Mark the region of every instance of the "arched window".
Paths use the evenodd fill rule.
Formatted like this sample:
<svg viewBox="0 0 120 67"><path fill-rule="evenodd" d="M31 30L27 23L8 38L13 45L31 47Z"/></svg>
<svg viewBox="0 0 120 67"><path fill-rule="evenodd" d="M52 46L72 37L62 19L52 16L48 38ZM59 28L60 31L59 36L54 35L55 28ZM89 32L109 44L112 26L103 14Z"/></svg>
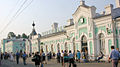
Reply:
<svg viewBox="0 0 120 67"><path fill-rule="evenodd" d="M65 50L68 50L67 41L65 44Z"/></svg>
<svg viewBox="0 0 120 67"><path fill-rule="evenodd" d="M53 52L53 43L51 46L51 52Z"/></svg>
<svg viewBox="0 0 120 67"><path fill-rule="evenodd" d="M75 49L76 46L75 45L75 38L73 38L73 49L75 52L76 47Z"/></svg>
<svg viewBox="0 0 120 67"><path fill-rule="evenodd" d="M57 49L60 50L60 46L58 42Z"/></svg>
<svg viewBox="0 0 120 67"><path fill-rule="evenodd" d="M48 53L48 46L46 44L46 53Z"/></svg>
<svg viewBox="0 0 120 67"><path fill-rule="evenodd" d="M99 47L101 52L105 54L105 40L104 35L105 34L101 33L99 35Z"/></svg>

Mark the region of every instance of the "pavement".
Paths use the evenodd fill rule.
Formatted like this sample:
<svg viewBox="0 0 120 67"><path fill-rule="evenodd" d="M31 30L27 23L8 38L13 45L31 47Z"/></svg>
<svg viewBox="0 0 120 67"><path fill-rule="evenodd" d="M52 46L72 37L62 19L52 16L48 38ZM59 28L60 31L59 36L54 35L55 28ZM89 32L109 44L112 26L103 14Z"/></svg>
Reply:
<svg viewBox="0 0 120 67"><path fill-rule="evenodd" d="M20 63L18 64L16 64L16 61L4 60L2 60L2 65L0 67L35 67L34 62L31 61L31 58L28 58L27 61L27 65L23 65L22 59L20 59ZM110 63L105 63L107 62L103 63L104 62L100 63L93 62L89 63L76 63L77 65L77 67L112 67L112 64ZM44 67L62 67L61 63L57 63L55 59L51 59L53 60L47 61L47 64L44 64ZM118 66L119 67L120 67L120 62ZM67 66L66 65L66 67L67 67Z"/></svg>

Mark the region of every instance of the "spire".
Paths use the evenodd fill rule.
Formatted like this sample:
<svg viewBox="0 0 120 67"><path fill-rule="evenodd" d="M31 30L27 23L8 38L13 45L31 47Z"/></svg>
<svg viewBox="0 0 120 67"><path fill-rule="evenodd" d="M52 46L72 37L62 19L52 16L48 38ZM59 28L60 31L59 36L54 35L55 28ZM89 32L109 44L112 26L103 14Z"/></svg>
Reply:
<svg viewBox="0 0 120 67"><path fill-rule="evenodd" d="M80 5L85 5L85 1L83 0L81 0L80 3Z"/></svg>
<svg viewBox="0 0 120 67"><path fill-rule="evenodd" d="M32 25L34 29L35 24L33 20L33 24Z"/></svg>
<svg viewBox="0 0 120 67"><path fill-rule="evenodd" d="M31 34L29 35L37 35L37 34L34 27L35 27L35 25L34 20L32 25L33 27Z"/></svg>

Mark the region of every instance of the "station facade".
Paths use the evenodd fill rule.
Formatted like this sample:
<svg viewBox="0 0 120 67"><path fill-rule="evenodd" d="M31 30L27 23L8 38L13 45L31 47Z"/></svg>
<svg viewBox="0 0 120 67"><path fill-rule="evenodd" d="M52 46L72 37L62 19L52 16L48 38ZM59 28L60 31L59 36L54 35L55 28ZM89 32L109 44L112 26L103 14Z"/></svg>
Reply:
<svg viewBox="0 0 120 67"><path fill-rule="evenodd" d="M52 26L52 30L46 31L48 32L43 32L40 38L40 49L44 51L46 53L51 52L49 51L56 53L59 51L57 50L71 50L73 52L78 50L81 51L85 51L85 49L88 53L89 58L95 59L100 53L101 51L104 54L106 59L107 59L111 51L111 46L114 45L115 47L120 49L120 0L116 0L116 9L115 7L114 9L112 4L105 6L105 11L104 11L100 13L96 13L96 7L94 6L88 6L84 3L86 2L82 0L80 1L80 5L72 16L73 16L73 18L68 20L68 25L62 27L58 27L58 24L56 23L55 22Z"/></svg>
<svg viewBox="0 0 120 67"><path fill-rule="evenodd" d="M25 50L27 53L31 53L40 52L40 50L42 50L47 54L48 52L57 53L59 49L60 50L70 50L73 52L77 52L77 50L82 51L87 51L88 53L89 59L96 59L97 55L98 57L101 51L105 56L104 58L107 59L111 51L111 46L114 45L115 47L120 49L120 0L116 0L116 6L114 9L112 4L105 6L105 11L103 11L100 13L96 13L96 7L94 6L89 6L85 4L85 1L81 0L80 2L80 6L78 6L77 10L74 12L73 17L72 19L67 20L68 23L69 24L64 26L58 27L58 23L53 23L52 28L51 30L44 32L43 31L41 35L36 33L35 28L34 29L35 24L33 24L33 29L29 37L29 39L26 39L25 44ZM5 51L5 47L3 47L2 50Z"/></svg>

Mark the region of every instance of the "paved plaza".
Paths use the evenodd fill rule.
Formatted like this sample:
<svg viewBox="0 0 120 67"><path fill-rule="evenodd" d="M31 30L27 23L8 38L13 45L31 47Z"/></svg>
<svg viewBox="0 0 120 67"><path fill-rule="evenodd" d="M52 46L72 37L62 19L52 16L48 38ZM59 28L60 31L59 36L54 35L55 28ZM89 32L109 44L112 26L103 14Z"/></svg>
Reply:
<svg viewBox="0 0 120 67"><path fill-rule="evenodd" d="M28 59L27 60L27 65L23 65L22 60L21 58L20 63L21 64L16 64L16 62L15 61L11 62L10 60L3 60L2 62L2 66L0 66L1 67L35 67L33 61L32 63L30 58ZM93 62L95 63L91 62L93 63L77 63L77 67L112 67L111 64L112 63L97 63ZM50 61L46 64L44 64L44 67L62 67L62 65L61 64L56 62L56 60L52 60ZM119 65L118 67L120 67L120 62Z"/></svg>

